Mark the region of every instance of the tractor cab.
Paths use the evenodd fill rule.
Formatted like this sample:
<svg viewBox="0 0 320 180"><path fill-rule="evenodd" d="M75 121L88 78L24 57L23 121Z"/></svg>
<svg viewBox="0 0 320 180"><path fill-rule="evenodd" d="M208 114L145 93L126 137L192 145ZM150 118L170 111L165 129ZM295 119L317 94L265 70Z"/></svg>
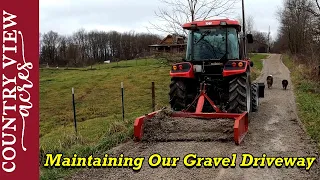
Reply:
<svg viewBox="0 0 320 180"><path fill-rule="evenodd" d="M242 46L240 46L242 43L240 35L241 27L237 21L228 19L222 19L218 20L196 21L195 22L184 24L183 27L184 29L189 30L187 46L186 56L185 60L193 63L194 64L199 64L199 62L213 62L225 64L229 60L235 60L246 59ZM252 41L252 36L248 34L248 42L251 43Z"/></svg>

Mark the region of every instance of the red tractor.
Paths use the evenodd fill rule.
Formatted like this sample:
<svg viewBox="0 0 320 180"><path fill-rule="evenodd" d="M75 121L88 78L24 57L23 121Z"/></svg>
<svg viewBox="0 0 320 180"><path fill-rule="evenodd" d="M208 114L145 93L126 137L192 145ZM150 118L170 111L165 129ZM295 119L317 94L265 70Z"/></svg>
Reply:
<svg viewBox="0 0 320 180"><path fill-rule="evenodd" d="M246 44L254 42L251 34L246 35L245 29L241 35L241 27L238 21L227 19L214 20L199 21L183 24L183 28L189 31L187 46L186 57L181 63L174 64L170 72L171 79L170 90L170 104L173 111L169 116L174 117L208 119L213 121L216 119L232 119L234 122L233 130L234 134L234 140L237 145L241 143L248 131L249 113L257 111L259 104L259 97L264 97L264 84L251 83L250 75L253 64L247 56L246 49ZM136 118L134 125L134 136L137 141L142 139L144 132L144 125L146 120L152 120L154 116L162 110L153 112L140 117ZM165 131L162 133L169 133Z"/></svg>
<svg viewBox="0 0 320 180"><path fill-rule="evenodd" d="M183 28L189 31L186 54L186 57L182 63L174 64L170 72L171 79L170 90L170 104L172 109L176 111L195 112L222 112L233 113L254 112L258 110L259 100L263 95L259 94L259 84L251 84L250 74L250 70L253 64L247 56L246 51L246 44L254 42L251 34L246 35L246 37L240 36L241 27L238 21L227 19L220 19L218 20L197 21L190 23L184 24ZM199 99L197 105L195 99ZM242 38L246 41L241 41Z"/></svg>

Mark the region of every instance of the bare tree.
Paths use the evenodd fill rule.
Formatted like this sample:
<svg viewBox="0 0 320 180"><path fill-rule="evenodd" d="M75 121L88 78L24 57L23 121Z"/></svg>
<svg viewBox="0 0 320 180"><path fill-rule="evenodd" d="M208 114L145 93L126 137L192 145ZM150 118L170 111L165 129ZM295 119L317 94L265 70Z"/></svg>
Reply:
<svg viewBox="0 0 320 180"><path fill-rule="evenodd" d="M245 20L246 20L246 25L245 23L246 28L246 32L249 34L251 34L254 30L254 17L252 15L248 15ZM238 16L238 18L237 18L241 26L243 26L243 20L242 16Z"/></svg>
<svg viewBox="0 0 320 180"><path fill-rule="evenodd" d="M99 31L93 31L87 32L83 29L81 29L71 36L62 36L55 32L51 31L42 35L40 40L41 44L40 49L40 64L46 64L71 67L71 66L78 67L90 65L91 67L96 63L100 63L107 60L130 60L138 57L142 57L148 55L149 49L148 45L155 43L160 40L158 35L142 33L138 34L132 31L131 32L121 33L114 31L109 32Z"/></svg>
<svg viewBox="0 0 320 180"><path fill-rule="evenodd" d="M86 56L87 48L86 50L87 44L87 31L86 33L85 29L81 29L75 33L74 34L73 36L77 46L80 48L81 58L81 62L84 63L83 61L85 60Z"/></svg>
<svg viewBox="0 0 320 180"><path fill-rule="evenodd" d="M254 37L254 41L260 44L267 45L268 45L268 33L256 31L252 32L252 33Z"/></svg>
<svg viewBox="0 0 320 180"><path fill-rule="evenodd" d="M58 64L57 63L57 49L59 41L59 37L58 33L52 31L48 31L50 32L43 34L42 39L42 49L41 51L42 55L42 59L41 59L43 63L48 63L54 65Z"/></svg>
<svg viewBox="0 0 320 180"><path fill-rule="evenodd" d="M166 8L159 8L158 12L155 12L156 17L164 24L155 24L151 23L152 28L159 31L171 34L187 34L182 28L182 24L198 20L205 20L217 16L222 16L227 14L231 12L235 4L239 0L160 0Z"/></svg>
<svg viewBox="0 0 320 180"><path fill-rule="evenodd" d="M278 38L275 43L275 47L277 52L284 52L288 51L290 54L295 56L299 58L299 63L305 64L310 70L315 68L319 66L320 62L320 24L320 11L319 0L285 0L284 3L283 9L280 10L279 14L280 28L278 34ZM309 74L311 78L315 74Z"/></svg>

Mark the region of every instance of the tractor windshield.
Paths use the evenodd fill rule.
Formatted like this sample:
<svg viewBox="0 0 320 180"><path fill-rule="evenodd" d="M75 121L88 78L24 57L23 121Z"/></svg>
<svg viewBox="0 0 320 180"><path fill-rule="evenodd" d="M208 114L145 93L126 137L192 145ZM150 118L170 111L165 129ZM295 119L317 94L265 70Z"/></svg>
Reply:
<svg viewBox="0 0 320 180"><path fill-rule="evenodd" d="M189 61L201 61L210 60L231 59L239 59L239 43L236 29L229 27L217 27L213 28L202 28L195 31L191 31L188 38L187 58L185 58ZM191 47L192 39L193 41L193 53ZM193 32L193 36L192 35Z"/></svg>

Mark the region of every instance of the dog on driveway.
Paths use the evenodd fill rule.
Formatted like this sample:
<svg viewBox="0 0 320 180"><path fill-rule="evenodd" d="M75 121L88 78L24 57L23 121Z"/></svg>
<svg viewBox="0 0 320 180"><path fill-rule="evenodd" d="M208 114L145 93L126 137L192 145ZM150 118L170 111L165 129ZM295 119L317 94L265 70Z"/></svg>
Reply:
<svg viewBox="0 0 320 180"><path fill-rule="evenodd" d="M267 84L269 89L272 87L273 83L273 79L272 75L269 75L267 78Z"/></svg>
<svg viewBox="0 0 320 180"><path fill-rule="evenodd" d="M283 89L286 90L288 85L288 81L287 80L283 80L282 83Z"/></svg>

